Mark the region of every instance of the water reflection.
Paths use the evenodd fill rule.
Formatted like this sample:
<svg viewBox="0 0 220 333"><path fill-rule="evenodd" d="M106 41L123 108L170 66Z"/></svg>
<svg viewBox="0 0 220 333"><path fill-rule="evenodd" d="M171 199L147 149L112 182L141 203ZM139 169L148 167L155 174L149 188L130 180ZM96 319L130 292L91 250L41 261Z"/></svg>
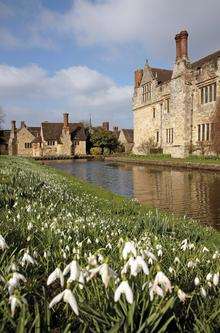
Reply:
<svg viewBox="0 0 220 333"><path fill-rule="evenodd" d="M220 173L180 170L155 166L144 166L121 163L120 164L95 161L76 160L72 161L66 161L50 161L49 164L64 170L80 178L104 187L114 192L119 194L137 198L140 202L145 203L153 207L156 207L169 212L173 212L178 215L184 215L195 218L205 224L208 224L220 229Z"/></svg>

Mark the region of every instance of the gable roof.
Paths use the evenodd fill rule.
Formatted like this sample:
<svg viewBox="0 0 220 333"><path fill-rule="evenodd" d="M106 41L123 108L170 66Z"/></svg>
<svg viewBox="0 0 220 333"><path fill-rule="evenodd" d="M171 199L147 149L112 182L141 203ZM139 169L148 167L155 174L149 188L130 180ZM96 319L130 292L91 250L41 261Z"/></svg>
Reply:
<svg viewBox="0 0 220 333"><path fill-rule="evenodd" d="M156 77L158 81L158 82L163 84L164 83L171 80L172 74L173 73L172 70L163 69L159 68L151 68L152 71L155 78Z"/></svg>
<svg viewBox="0 0 220 333"><path fill-rule="evenodd" d="M41 130L41 128L39 127L27 127L27 128L31 133L32 135L36 137L40 136Z"/></svg>
<svg viewBox="0 0 220 333"><path fill-rule="evenodd" d="M133 138L134 136L133 131L134 133L133 129L123 129L120 131L122 131L124 135L126 140L127 140L128 143L132 143L134 142Z"/></svg>
<svg viewBox="0 0 220 333"><path fill-rule="evenodd" d="M198 60L193 63L192 62L192 67L195 68L197 68L202 67L205 63L212 62L212 61L216 63L217 63L217 60L220 56L220 50L215 52L211 54L209 54L209 55Z"/></svg>
<svg viewBox="0 0 220 333"><path fill-rule="evenodd" d="M60 142L60 137L62 133L63 125L63 123L55 123L43 122L42 125L43 137L45 141L55 140L56 141ZM71 135L71 139L74 140L84 141L86 140L86 136L84 128L82 124L80 123L69 123L70 131Z"/></svg>

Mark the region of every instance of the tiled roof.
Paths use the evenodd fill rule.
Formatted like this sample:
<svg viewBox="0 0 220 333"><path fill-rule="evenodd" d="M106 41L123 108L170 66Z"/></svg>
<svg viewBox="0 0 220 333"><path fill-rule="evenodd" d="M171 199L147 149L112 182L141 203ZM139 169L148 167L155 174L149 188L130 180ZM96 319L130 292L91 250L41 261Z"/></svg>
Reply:
<svg viewBox="0 0 220 333"><path fill-rule="evenodd" d="M216 63L217 63L217 60L220 56L220 50L218 51L213 53L196 61L193 63L192 64L192 68L197 68L202 67L205 63L212 62L212 61Z"/></svg>
<svg viewBox="0 0 220 333"><path fill-rule="evenodd" d="M128 143L132 143L134 142L133 137L133 129L122 129L122 131Z"/></svg>
<svg viewBox="0 0 220 333"><path fill-rule="evenodd" d="M27 128L31 133L33 135L36 137L40 135L41 131L41 128L39 127L27 127Z"/></svg>
<svg viewBox="0 0 220 333"><path fill-rule="evenodd" d="M151 68L152 71L154 76L156 77L159 83L163 83L171 80L172 74L172 70L163 69L159 68Z"/></svg>
<svg viewBox="0 0 220 333"><path fill-rule="evenodd" d="M54 140L59 142L60 141L60 137L62 133L63 125L63 123L55 123L43 122L42 125L43 137L45 141ZM85 131L83 125L80 123L69 123L70 130L71 134L71 138L74 139L82 141L85 141L86 139Z"/></svg>

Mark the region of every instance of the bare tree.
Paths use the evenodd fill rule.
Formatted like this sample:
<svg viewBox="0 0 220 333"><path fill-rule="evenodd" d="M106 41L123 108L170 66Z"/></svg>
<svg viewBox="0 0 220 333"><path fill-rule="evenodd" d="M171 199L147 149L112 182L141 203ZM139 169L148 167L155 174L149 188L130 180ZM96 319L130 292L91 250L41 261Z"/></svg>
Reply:
<svg viewBox="0 0 220 333"><path fill-rule="evenodd" d="M153 137L152 137L147 140L143 141L137 149L139 153L144 154L149 154L152 148L153 149L157 147L157 143L155 141Z"/></svg>
<svg viewBox="0 0 220 333"><path fill-rule="evenodd" d="M5 115L1 106L0 107L0 128L1 130L4 122L4 119Z"/></svg>

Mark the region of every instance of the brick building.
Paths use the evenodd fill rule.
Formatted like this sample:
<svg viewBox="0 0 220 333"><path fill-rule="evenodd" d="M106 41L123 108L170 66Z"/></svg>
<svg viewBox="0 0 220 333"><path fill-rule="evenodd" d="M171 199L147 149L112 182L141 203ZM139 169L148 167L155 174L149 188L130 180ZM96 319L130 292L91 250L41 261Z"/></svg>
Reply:
<svg viewBox="0 0 220 333"><path fill-rule="evenodd" d="M135 81L133 101L134 127L134 144L133 153L140 153L140 148L143 142L153 140L155 145L163 149L163 153L171 154L174 157L185 157L191 151L199 155L204 148L206 153L212 154L213 150L212 141L215 134L216 102L218 97L220 97L220 50L194 62L190 62L188 55L188 35L187 31L182 31L175 36L176 46L176 61L172 70L151 67L147 62L143 69L137 69L135 72Z"/></svg>
<svg viewBox="0 0 220 333"><path fill-rule="evenodd" d="M80 123L69 123L69 115L66 113L63 114L63 123L58 123L42 122L40 127L30 127L25 124L25 122L21 122L21 125L19 129L16 128L16 122L12 120L12 124L8 146L9 155L14 155L35 157L52 156L61 156L84 155L86 154L86 136L84 126Z"/></svg>

